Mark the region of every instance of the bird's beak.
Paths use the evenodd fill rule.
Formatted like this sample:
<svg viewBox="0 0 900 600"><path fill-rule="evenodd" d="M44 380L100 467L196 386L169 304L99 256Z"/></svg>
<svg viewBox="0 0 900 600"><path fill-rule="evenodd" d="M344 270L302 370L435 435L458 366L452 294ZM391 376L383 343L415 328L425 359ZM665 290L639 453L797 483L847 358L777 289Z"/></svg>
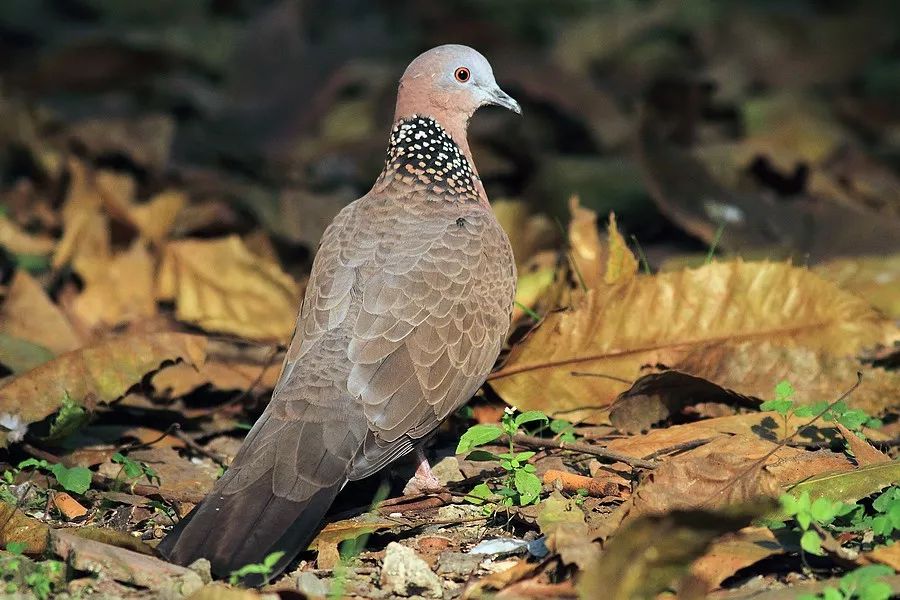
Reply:
<svg viewBox="0 0 900 600"><path fill-rule="evenodd" d="M522 110L518 102L499 88L500 87L496 87L490 92L489 96L488 103L508 109L520 115L522 114Z"/></svg>

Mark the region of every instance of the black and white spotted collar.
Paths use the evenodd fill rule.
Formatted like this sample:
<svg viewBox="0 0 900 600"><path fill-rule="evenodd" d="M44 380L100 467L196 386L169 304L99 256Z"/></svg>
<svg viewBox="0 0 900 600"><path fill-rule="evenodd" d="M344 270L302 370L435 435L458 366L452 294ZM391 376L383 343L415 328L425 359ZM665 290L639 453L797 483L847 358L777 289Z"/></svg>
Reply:
<svg viewBox="0 0 900 600"><path fill-rule="evenodd" d="M425 185L437 196L443 196L447 199L466 201L480 201L476 185L476 175L472 166L457 144L438 122L430 117L415 115L407 118L398 120L391 132L385 166L381 179L391 175L407 178L412 177L420 183Z"/></svg>

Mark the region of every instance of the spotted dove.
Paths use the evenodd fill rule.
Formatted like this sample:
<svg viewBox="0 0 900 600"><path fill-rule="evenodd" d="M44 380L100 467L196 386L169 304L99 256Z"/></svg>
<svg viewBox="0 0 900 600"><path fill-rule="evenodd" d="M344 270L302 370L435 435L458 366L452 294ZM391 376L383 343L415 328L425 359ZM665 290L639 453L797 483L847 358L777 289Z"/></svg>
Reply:
<svg viewBox="0 0 900 600"><path fill-rule="evenodd" d="M421 446L447 416L468 401L485 380L499 353L510 322L517 273L508 239L492 213L465 137L469 119L480 106L492 103L520 113L519 105L497 86L489 62L475 50L461 45L443 45L418 56L401 78L385 166L370 192L342 210L326 230L316 254L297 325L273 397L214 490L158 545L162 556L184 565L204 556L211 562L213 574L222 576L277 551L285 552L273 571L278 573L308 545L337 494L348 481L362 479ZM416 474L427 484L434 481L425 461Z"/></svg>

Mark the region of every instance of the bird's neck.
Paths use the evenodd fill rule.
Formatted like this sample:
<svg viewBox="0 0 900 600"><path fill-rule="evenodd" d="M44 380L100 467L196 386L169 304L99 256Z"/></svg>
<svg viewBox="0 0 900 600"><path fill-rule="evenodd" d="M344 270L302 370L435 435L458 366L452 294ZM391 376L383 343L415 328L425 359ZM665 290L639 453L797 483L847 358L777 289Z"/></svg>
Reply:
<svg viewBox="0 0 900 600"><path fill-rule="evenodd" d="M487 205L487 199L473 162L465 134L465 124L458 128L444 127L431 117L412 115L397 119L391 132L384 169L375 187L399 180L403 183L426 190L435 196L444 200L462 202L476 202Z"/></svg>

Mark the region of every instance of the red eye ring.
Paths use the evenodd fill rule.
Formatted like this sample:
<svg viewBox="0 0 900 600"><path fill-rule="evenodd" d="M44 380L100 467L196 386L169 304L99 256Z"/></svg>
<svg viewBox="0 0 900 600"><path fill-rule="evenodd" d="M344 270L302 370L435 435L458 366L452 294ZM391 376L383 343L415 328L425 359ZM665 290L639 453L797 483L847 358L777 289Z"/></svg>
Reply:
<svg viewBox="0 0 900 600"><path fill-rule="evenodd" d="M456 80L462 83L466 83L470 78L471 75L469 69L465 67L460 67L456 69L454 75Z"/></svg>

